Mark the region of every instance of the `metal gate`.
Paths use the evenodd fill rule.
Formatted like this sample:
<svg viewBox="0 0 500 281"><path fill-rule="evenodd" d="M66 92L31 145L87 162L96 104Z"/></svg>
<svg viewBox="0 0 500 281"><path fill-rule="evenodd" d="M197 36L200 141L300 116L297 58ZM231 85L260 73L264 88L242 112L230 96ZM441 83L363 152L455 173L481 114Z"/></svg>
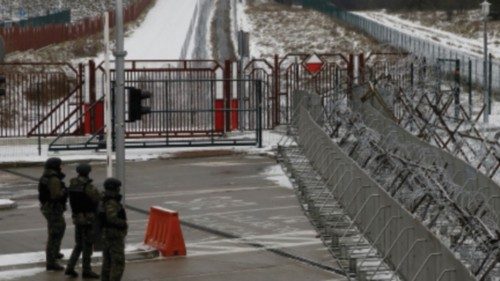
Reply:
<svg viewBox="0 0 500 281"><path fill-rule="evenodd" d="M264 124L265 128L271 129L278 125L286 124L290 123L291 110L292 106L291 102L291 98L294 92L301 90L307 90L325 96L334 91L351 83L354 69L353 64L353 55L347 57L341 54L317 54L293 53L280 57L276 55L272 61L264 59L252 59L242 67L241 76L253 79L259 79L264 81L263 96L263 104ZM307 69L307 60L313 56L317 56L322 62L313 73Z"/></svg>
<svg viewBox="0 0 500 281"><path fill-rule="evenodd" d="M291 95L298 90L307 90L325 97L339 88L348 89L355 79L354 55L346 56L339 54L290 54L283 57L275 56L274 60L256 59L244 63L228 61L221 63L211 60L139 60L126 62L126 87L133 87L154 93L148 104L152 109L152 113L143 117L140 121L126 124L127 146L132 147L204 145L255 145L262 141L260 134L261 129L272 129L281 124L289 124L291 114ZM54 67L31 67L32 71L18 83L19 78L7 76L7 97L0 97L0 104L9 110L3 110L2 114L8 114L10 109L20 112L19 116L30 116L23 126L13 122L12 129L2 134L8 126L0 125L0 137L18 136L23 137L39 136L56 138L49 146L50 150L83 149L104 149L104 104L103 100L105 72L103 66L90 61L87 66L81 64L76 67L66 64L54 64L59 70L53 71ZM47 82L41 88L41 102L31 100L24 92L14 99L16 89L24 87L30 89L39 84L38 80ZM64 94L44 104L45 96L60 92L52 89L56 84L65 89ZM308 70L308 59L315 55L322 64L314 71ZM18 109L13 105L30 104ZM114 81L114 70L111 70L111 81ZM32 115L37 109L40 113ZM2 118L3 124L8 119Z"/></svg>
<svg viewBox="0 0 500 281"><path fill-rule="evenodd" d="M153 93L147 104L152 109L150 114L144 115L140 121L126 124L127 148L182 146L262 145L262 91L266 82L258 79L238 79L226 75L225 70L219 63L209 60L185 61L171 61L127 61L125 73L125 88L133 87ZM90 138L84 142L75 142L65 137L72 131L71 126L53 142L49 146L49 150L94 149L104 148L104 124L103 101L101 97L89 105L81 117L85 124L90 122L91 126L85 126L87 133L91 134ZM96 83L101 85L94 96L101 96L104 91L104 68L98 65L95 79ZM115 71L111 70L111 83L114 84ZM236 94L230 89L239 89Z"/></svg>
<svg viewBox="0 0 500 281"><path fill-rule="evenodd" d="M84 76L83 65L74 66L66 63L2 63L0 67L0 75L5 77L5 96L0 96L0 138L15 137L52 136L62 133L64 129L72 120L82 113ZM81 128L77 127L73 133Z"/></svg>

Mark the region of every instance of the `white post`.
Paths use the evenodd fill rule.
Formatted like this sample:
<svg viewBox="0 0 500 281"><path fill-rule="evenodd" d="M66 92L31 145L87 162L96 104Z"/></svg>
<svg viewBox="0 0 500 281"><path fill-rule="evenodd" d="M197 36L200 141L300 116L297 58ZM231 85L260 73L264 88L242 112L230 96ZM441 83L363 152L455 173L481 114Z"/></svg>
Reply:
<svg viewBox="0 0 500 281"><path fill-rule="evenodd" d="M110 60L109 27L109 12L106 12L104 18L105 18L104 31L105 57L105 66L104 90L105 100L105 123L106 131L105 129L106 137L107 173L107 177L113 177L113 162L112 139L112 127L111 96L110 73Z"/></svg>
<svg viewBox="0 0 500 281"><path fill-rule="evenodd" d="M123 202L125 203L126 186L125 177L125 71L125 58L127 54L124 48L124 27L123 4L123 0L116 0L116 23L115 27L116 37L116 49L114 50L115 62L115 70L116 80L114 89L115 100L114 98L115 110L114 119L115 123L114 127L115 127L114 135L115 139L116 165L115 174L116 172L116 178L122 182L122 186Z"/></svg>

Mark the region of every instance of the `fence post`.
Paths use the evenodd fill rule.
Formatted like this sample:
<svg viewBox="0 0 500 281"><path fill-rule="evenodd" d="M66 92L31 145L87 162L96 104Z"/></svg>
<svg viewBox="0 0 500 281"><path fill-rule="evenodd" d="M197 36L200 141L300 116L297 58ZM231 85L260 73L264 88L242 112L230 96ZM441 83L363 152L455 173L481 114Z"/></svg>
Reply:
<svg viewBox="0 0 500 281"><path fill-rule="evenodd" d="M225 132L230 131L231 129L231 110L230 112L231 104L231 89L232 67L232 63L230 60L226 60L225 63L223 78L224 79L223 84L224 100L223 105L224 103L224 110L223 114L224 118L224 122Z"/></svg>
<svg viewBox="0 0 500 281"><path fill-rule="evenodd" d="M412 89L414 86L414 64L413 61L410 65L410 74L411 78L410 79Z"/></svg>
<svg viewBox="0 0 500 281"><path fill-rule="evenodd" d="M257 120L256 120L257 125L256 127L257 131L256 132L257 136L258 147L261 148L263 147L262 142L262 80L256 80L256 88L257 102L257 106L256 110L257 110L256 114Z"/></svg>
<svg viewBox="0 0 500 281"><path fill-rule="evenodd" d="M78 98L78 103L77 101L78 106L79 116L82 116L83 114L84 96L83 98L84 93L84 89L83 85L85 78L85 74L84 65L80 62L78 69L78 82L77 82L79 86L78 95L77 100ZM84 124L84 118L80 118L80 128L83 128ZM84 131L80 130L79 134L84 135Z"/></svg>
<svg viewBox="0 0 500 281"><path fill-rule="evenodd" d="M40 109L41 105L41 98L40 83L41 82L37 81L37 112L38 124L40 124L41 118L41 113ZM41 134L40 129L41 131L41 126L39 126L38 129L38 134L37 138L38 144L38 155L41 156Z"/></svg>
<svg viewBox="0 0 500 281"><path fill-rule="evenodd" d="M488 107L488 114L491 115L492 111L492 72L493 60L493 56L490 52L489 57L489 70L488 77L489 75L488 82L488 100L489 98Z"/></svg>
<svg viewBox="0 0 500 281"><path fill-rule="evenodd" d="M359 84L363 84L365 81L365 57L364 53L360 53L362 54L359 54L359 61L358 59L359 67Z"/></svg>
<svg viewBox="0 0 500 281"><path fill-rule="evenodd" d="M456 118L458 121L459 116L460 100L460 61L461 60L457 59L455 61L455 70L454 75L456 87L454 90L455 110L455 120Z"/></svg>
<svg viewBox="0 0 500 281"><path fill-rule="evenodd" d="M89 76L88 80L89 84L89 103L92 104L96 102L96 72L95 74L96 65L94 61L93 60L89 60L88 67L89 65Z"/></svg>
<svg viewBox="0 0 500 281"><path fill-rule="evenodd" d="M472 62L470 58L469 57L468 68L468 82L469 98L468 96L469 102L469 118L472 118Z"/></svg>
<svg viewBox="0 0 500 281"><path fill-rule="evenodd" d="M280 94L280 67L279 56L276 54L274 58L274 97L273 112L274 110L273 118L273 122L272 126L275 127L273 126L279 125L280 121L279 119L280 107L280 98L279 100Z"/></svg>

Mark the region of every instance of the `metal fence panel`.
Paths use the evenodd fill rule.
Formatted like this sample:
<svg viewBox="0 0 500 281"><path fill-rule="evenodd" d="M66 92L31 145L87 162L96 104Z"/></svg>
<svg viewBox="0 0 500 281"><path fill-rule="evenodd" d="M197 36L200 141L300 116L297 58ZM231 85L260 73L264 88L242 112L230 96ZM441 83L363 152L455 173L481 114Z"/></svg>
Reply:
<svg viewBox="0 0 500 281"><path fill-rule="evenodd" d="M69 123L74 116L81 112L83 103L83 88L84 78L81 64L76 68L68 64L30 64L14 63L0 65L0 74L6 78L6 95L0 98L0 137L52 136L62 132L61 128Z"/></svg>
<svg viewBox="0 0 500 281"><path fill-rule="evenodd" d="M359 228L363 230L371 241L402 277L408 280L451 280L476 280L461 262L430 232L374 181L352 160L337 146L314 120L305 107L301 107L299 114L298 127L298 141L313 165L324 178L328 180L337 199L356 222ZM366 231L367 222L374 220L380 213L381 208L387 209L383 212L383 217L377 219L381 222L393 216L399 218L388 224L379 223L371 224L370 231ZM336 160L327 162L323 161L325 157ZM350 173L350 177L340 176L346 172Z"/></svg>
<svg viewBox="0 0 500 281"><path fill-rule="evenodd" d="M394 28L390 27L348 11L343 10L333 5L330 1L324 0L299 0L304 7L314 9L334 17L357 29L361 30L381 42L403 49L416 55L426 57L430 60L435 61L439 58L460 59L463 64L466 64L469 60L472 61L472 77L474 82L478 84L482 84L484 80L484 59L482 55L472 53L448 46L442 43L419 38L402 32ZM493 90L500 91L500 60L491 61L492 76L491 82Z"/></svg>

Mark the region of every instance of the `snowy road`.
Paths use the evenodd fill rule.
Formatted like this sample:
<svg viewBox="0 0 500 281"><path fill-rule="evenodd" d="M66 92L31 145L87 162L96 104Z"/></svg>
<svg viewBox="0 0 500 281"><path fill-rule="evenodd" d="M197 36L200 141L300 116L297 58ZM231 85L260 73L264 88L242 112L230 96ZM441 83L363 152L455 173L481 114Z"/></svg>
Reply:
<svg viewBox="0 0 500 281"><path fill-rule="evenodd" d="M125 48L128 53L126 59L131 60L154 59L175 59L179 58L183 44L187 35L193 13L196 6L197 0L158 0L153 8L149 11L144 20L139 27L132 31L125 40Z"/></svg>

